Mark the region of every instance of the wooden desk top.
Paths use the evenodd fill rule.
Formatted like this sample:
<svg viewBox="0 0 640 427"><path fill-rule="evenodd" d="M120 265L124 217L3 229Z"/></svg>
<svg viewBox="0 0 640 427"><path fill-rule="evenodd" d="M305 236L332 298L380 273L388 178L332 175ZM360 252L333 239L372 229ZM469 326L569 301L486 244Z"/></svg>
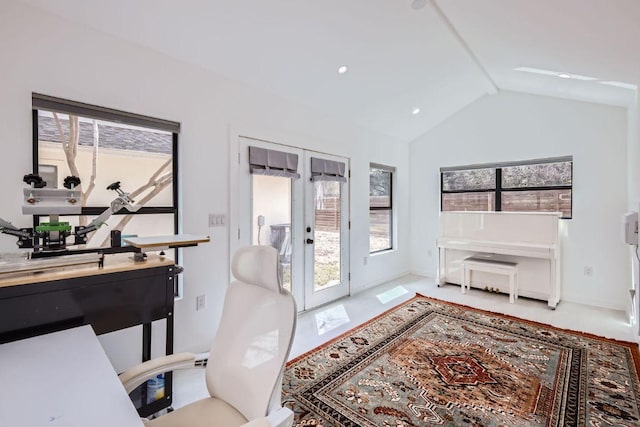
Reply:
<svg viewBox="0 0 640 427"><path fill-rule="evenodd" d="M42 272L35 272L19 274L4 275L0 275L0 288L28 284L59 280L113 273L137 270L163 266L170 266L175 264L174 260L167 257L161 257L155 254L149 254L145 262L134 262L132 253L115 254L105 255L104 268L99 268L97 264L92 264L59 268L55 268Z"/></svg>

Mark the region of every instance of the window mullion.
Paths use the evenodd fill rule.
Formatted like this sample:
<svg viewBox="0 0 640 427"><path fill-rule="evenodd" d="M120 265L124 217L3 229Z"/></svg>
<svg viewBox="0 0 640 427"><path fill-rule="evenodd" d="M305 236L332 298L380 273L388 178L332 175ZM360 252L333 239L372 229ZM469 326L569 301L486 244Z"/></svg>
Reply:
<svg viewBox="0 0 640 427"><path fill-rule="evenodd" d="M442 172L440 172L440 196L441 194L440 201L440 211L442 211L444 206L444 192L445 194L444 187L444 173Z"/></svg>
<svg viewBox="0 0 640 427"><path fill-rule="evenodd" d="M501 203L502 181L502 169L497 167L495 177L496 177L495 190L495 211L500 211L502 210Z"/></svg>

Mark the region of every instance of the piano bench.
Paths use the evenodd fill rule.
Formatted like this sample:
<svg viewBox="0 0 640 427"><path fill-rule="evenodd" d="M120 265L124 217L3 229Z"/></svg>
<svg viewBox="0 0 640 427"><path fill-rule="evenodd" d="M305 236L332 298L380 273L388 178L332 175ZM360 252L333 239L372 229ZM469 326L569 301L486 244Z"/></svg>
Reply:
<svg viewBox="0 0 640 427"><path fill-rule="evenodd" d="M461 293L465 293L466 289L470 289L471 270L488 273L508 275L509 279L509 297L510 303L514 303L518 296L517 271L518 263L512 262L502 261L487 259L469 257L462 261L463 269L463 277L461 289Z"/></svg>

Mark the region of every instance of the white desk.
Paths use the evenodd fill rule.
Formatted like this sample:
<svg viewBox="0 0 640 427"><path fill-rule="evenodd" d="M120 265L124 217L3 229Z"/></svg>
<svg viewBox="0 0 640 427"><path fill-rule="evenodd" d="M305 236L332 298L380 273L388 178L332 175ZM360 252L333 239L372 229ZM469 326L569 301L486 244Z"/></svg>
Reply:
<svg viewBox="0 0 640 427"><path fill-rule="evenodd" d="M79 427L83 426L102 427L126 427L143 425L132 403L120 382L90 325L76 328L0 345L0 426L23 427Z"/></svg>

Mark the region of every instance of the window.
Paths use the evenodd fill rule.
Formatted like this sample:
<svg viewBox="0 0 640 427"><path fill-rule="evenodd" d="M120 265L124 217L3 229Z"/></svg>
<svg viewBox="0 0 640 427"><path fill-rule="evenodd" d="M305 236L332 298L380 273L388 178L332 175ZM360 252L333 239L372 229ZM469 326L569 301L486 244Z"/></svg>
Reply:
<svg viewBox="0 0 640 427"><path fill-rule="evenodd" d="M395 169L390 167L372 164L370 166L370 253L393 249L393 197L393 176Z"/></svg>
<svg viewBox="0 0 640 427"><path fill-rule="evenodd" d="M81 183L81 215L60 215L60 221L68 222L72 226L85 225L105 211L117 196L116 192L106 189L111 184L120 180L121 190L129 194L141 208L136 212L130 212L124 209L110 217L105 225L88 235L87 247L105 247L110 245L110 231L117 229L125 236L138 235L142 236L174 234L178 233L177 150L179 123L171 122L37 94L33 94L33 172L42 176L47 182L47 187L62 188L66 176L79 176ZM34 226L49 219L44 215L34 215ZM167 255L178 261L176 251L168 251Z"/></svg>
<svg viewBox="0 0 640 427"><path fill-rule="evenodd" d="M441 168L441 211L499 211L542 212L562 212L562 218L572 218L572 155L567 157L494 164Z"/></svg>

